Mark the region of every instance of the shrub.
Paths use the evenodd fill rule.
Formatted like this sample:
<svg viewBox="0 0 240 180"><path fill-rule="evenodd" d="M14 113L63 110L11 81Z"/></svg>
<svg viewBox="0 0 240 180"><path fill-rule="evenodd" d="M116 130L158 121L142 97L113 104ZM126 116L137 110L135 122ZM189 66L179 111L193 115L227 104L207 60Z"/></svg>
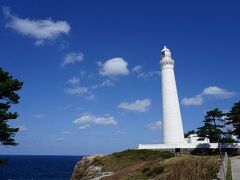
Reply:
<svg viewBox="0 0 240 180"><path fill-rule="evenodd" d="M150 177L154 177L159 175L164 172L164 167L162 165L158 165L154 167L153 168L151 171L147 172L147 176Z"/></svg>
<svg viewBox="0 0 240 180"><path fill-rule="evenodd" d="M174 153L168 151L164 151L162 152L161 153L161 157L165 159L167 159L173 157L174 157Z"/></svg>

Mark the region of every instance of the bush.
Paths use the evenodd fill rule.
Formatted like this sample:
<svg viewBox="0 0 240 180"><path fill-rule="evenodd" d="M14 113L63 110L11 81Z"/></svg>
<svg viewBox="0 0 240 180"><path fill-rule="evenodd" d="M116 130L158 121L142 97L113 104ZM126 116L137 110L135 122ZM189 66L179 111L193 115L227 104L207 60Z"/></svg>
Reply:
<svg viewBox="0 0 240 180"><path fill-rule="evenodd" d="M155 167L154 166L152 170L147 173L147 176L150 177L154 177L159 175L164 172L164 167L161 165L159 165Z"/></svg>
<svg viewBox="0 0 240 180"><path fill-rule="evenodd" d="M162 152L161 153L161 157L165 159L167 159L173 157L174 157L174 153L168 151L164 151Z"/></svg>
<svg viewBox="0 0 240 180"><path fill-rule="evenodd" d="M150 172L150 168L148 167L144 167L141 172L144 173L148 172L149 170Z"/></svg>

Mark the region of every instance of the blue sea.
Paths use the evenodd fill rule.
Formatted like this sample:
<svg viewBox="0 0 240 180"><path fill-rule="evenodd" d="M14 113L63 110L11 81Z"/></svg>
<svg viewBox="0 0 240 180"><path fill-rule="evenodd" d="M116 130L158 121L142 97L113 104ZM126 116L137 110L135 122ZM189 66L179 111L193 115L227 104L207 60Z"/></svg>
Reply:
<svg viewBox="0 0 240 180"><path fill-rule="evenodd" d="M66 180L70 179L72 173L75 165L82 157L83 156L34 156L36 155L30 156L20 155L14 156L10 155L12 156L0 156L0 158L7 158L8 160L8 164L6 165L0 165L0 180L55 180Z"/></svg>

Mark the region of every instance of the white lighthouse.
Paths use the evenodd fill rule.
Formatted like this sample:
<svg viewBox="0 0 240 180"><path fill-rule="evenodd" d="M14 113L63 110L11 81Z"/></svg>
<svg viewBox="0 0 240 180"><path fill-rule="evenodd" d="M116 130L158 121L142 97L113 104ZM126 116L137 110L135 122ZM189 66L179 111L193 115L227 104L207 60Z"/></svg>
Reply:
<svg viewBox="0 0 240 180"><path fill-rule="evenodd" d="M166 144L182 144L185 142L184 139L184 135L182 122L178 96L175 78L174 71L174 61L171 57L171 53L169 49L164 46L164 48L161 52L161 58L160 62L162 75L162 97L163 129L163 143Z"/></svg>
<svg viewBox="0 0 240 180"><path fill-rule="evenodd" d="M162 108L163 118L162 116L163 124L163 144L139 144L138 149L164 149L166 150L179 148L182 149L208 148L214 149L219 148L219 143L211 143L207 137L200 137L196 134L191 134L186 138L184 138L184 135L182 122L178 96L175 77L174 72L174 67L175 61L172 59L170 50L165 46L161 52L161 58L160 62L162 75ZM221 144L221 148L240 148L240 143L232 143L230 146L227 142L226 144Z"/></svg>

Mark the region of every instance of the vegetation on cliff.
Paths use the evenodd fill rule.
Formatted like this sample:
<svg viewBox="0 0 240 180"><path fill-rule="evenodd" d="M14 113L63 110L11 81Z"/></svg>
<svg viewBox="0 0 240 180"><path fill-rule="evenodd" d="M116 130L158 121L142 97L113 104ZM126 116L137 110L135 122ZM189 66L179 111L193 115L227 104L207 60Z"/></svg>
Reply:
<svg viewBox="0 0 240 180"><path fill-rule="evenodd" d="M235 103L234 104L229 112L225 113L217 108L207 111L205 117L203 121L204 125L200 127L198 127L196 131L194 130L188 131L190 132L185 133L185 139L189 135L195 133L196 133L201 137L208 137L211 143L219 143L217 142L224 143L232 143L237 142L237 139L233 139L232 135L235 135L236 137L240 136L240 101L239 101Z"/></svg>
<svg viewBox="0 0 240 180"><path fill-rule="evenodd" d="M88 169L97 169L98 171L100 168L102 173L96 173L97 177L98 175L103 177L100 180L113 180L111 179L120 180L125 180L164 179L178 180L181 179L187 180L198 179L210 179L214 178L219 168L219 159L215 156L174 156L174 154L170 152L147 150L127 150L125 151L104 156L97 156L91 160L90 166L80 173L83 176L76 176L80 172L76 170L82 167L76 167L74 173L75 175L73 179L85 179L90 178L83 175L88 173ZM102 176L103 172L112 172L112 174L106 176Z"/></svg>

